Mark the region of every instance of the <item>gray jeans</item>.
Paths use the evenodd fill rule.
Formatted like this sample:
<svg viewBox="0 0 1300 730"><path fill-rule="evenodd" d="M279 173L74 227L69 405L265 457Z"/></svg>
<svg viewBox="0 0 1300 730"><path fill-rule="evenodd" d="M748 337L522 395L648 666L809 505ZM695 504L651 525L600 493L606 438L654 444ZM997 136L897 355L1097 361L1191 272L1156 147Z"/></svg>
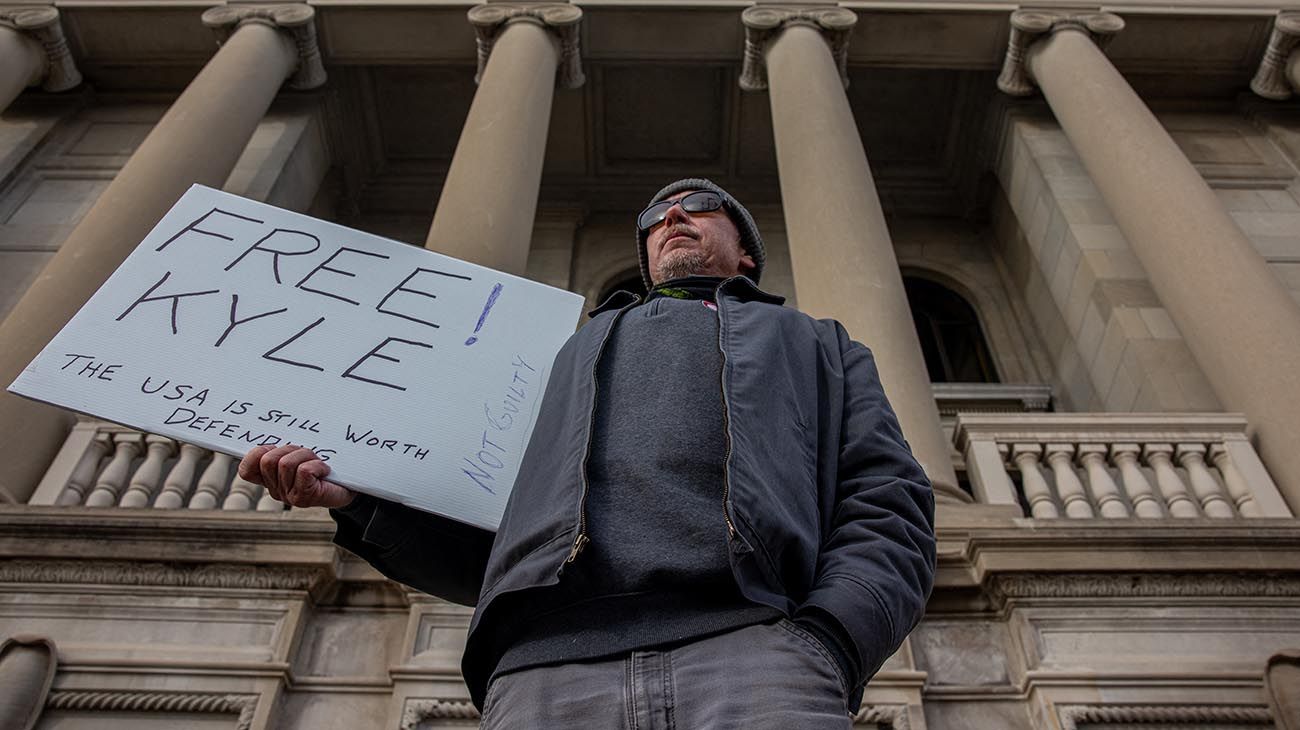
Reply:
<svg viewBox="0 0 1300 730"><path fill-rule="evenodd" d="M565 729L634 730L721 730L732 728L751 730L830 729L841 730L852 727L845 700L845 682L837 665L819 640L788 620L770 624L755 625L662 651L638 651L619 659L525 669L496 677L488 688L481 727L485 730Z"/></svg>

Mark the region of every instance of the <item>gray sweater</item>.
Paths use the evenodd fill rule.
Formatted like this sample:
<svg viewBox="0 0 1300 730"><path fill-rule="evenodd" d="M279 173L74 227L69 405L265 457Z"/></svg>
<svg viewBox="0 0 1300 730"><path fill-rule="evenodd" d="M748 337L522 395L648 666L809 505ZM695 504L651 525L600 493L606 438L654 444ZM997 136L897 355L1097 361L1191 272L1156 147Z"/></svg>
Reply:
<svg viewBox="0 0 1300 730"><path fill-rule="evenodd" d="M503 641L497 673L538 665L617 655L633 650L673 644L777 618L777 610L749 602L740 595L729 563L723 507L723 464L725 452L717 316L712 302L659 296L629 311L615 327L597 373L598 392L586 504L589 544L556 586L536 591L518 604Z"/></svg>

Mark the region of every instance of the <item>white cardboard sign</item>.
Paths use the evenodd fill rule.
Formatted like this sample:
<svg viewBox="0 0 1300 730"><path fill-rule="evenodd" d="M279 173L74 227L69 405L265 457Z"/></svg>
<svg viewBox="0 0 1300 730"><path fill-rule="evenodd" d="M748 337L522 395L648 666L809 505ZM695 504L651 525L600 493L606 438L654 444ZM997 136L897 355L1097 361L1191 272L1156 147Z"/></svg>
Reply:
<svg viewBox="0 0 1300 730"><path fill-rule="evenodd" d="M576 294L197 185L191 188L9 388L14 393L237 456L255 446L294 443L315 449L332 467L330 479L355 489L492 530L497 527L527 443L555 354L573 331L583 302Z"/></svg>

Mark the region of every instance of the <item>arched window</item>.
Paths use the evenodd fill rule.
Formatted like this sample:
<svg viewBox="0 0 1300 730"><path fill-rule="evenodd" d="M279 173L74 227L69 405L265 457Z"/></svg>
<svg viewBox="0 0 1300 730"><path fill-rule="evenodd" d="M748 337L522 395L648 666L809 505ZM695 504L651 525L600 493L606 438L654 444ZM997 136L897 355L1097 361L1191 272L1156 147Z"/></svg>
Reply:
<svg viewBox="0 0 1300 730"><path fill-rule="evenodd" d="M920 340L931 382L968 382L991 383L999 382L975 309L962 297L947 287L930 280L912 276L904 276L904 284L915 327Z"/></svg>
<svg viewBox="0 0 1300 730"><path fill-rule="evenodd" d="M647 293L639 270L633 270L622 275L602 290L596 304L601 304L617 291L622 290L628 291L644 297Z"/></svg>

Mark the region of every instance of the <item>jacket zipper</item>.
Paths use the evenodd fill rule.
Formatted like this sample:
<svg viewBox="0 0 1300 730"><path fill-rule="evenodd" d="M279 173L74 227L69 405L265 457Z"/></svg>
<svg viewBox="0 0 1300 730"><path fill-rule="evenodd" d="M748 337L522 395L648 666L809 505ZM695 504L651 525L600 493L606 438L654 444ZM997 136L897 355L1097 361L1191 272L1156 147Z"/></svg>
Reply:
<svg viewBox="0 0 1300 730"><path fill-rule="evenodd" d="M610 337L618 321L629 308L641 302L641 298L635 295L635 300L618 311L602 339L592 366L592 379L593 389L589 414L589 427L581 469L582 489L580 500L578 533L564 563L572 564L590 540L586 534L586 515L585 508L589 490L589 482L587 469L595 427L595 413L598 396L599 385L597 376L599 364Z"/></svg>
<svg viewBox="0 0 1300 730"><path fill-rule="evenodd" d="M725 381L726 353L723 343L723 325L721 288L726 285L727 281L723 281L715 291L715 302L718 314L718 348L721 356L719 372L719 381L721 390L725 448L724 455L722 508L724 520L728 530L729 540L736 540L738 533L729 513L729 496L730 482L729 469L732 451L732 440L730 432L729 411Z"/></svg>

